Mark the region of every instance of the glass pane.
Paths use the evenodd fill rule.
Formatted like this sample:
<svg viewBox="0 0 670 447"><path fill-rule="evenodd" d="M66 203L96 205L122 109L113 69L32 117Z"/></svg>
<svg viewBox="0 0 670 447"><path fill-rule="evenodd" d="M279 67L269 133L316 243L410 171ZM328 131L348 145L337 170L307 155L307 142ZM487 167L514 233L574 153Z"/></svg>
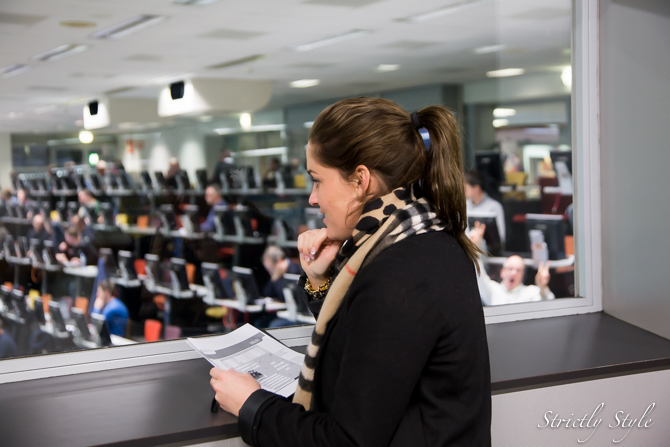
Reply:
<svg viewBox="0 0 670 447"><path fill-rule="evenodd" d="M168 2L152 13L171 17L110 42L96 41L57 65L37 64L27 76L20 71L2 82L0 100L0 131L11 133L15 185L29 189L27 199L7 197L2 207L8 235L0 273L4 332L18 347L11 355L27 355L225 332L249 321L260 327L314 322L296 280L300 271L295 239L304 231L324 227L323 216L307 202L312 185L305 169L305 150L312 124L324 108L340 99L365 95L393 100L410 113L435 103L449 108L460 122L471 237L483 247L481 286L483 305L496 305L574 297L574 233L572 228L571 1L487 0L405 2L398 0L296 0L277 4L261 1L177 5ZM0 54L12 60L26 42L47 48L63 36L45 28L33 27ZM131 2L108 7L122 15L147 14L145 7ZM88 40L91 30L75 29L73 38ZM28 147L23 141L40 141Z"/></svg>

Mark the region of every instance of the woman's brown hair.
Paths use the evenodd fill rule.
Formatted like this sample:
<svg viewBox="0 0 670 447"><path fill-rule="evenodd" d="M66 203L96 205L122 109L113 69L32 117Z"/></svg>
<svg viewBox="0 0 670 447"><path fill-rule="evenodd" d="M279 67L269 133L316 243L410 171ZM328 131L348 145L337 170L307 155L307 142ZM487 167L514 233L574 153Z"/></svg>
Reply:
<svg viewBox="0 0 670 447"><path fill-rule="evenodd" d="M448 110L441 106L429 106L417 112L414 124L410 114L392 101L379 98L360 97L340 101L326 108L314 122L309 135L313 155L322 165L338 169L345 179L349 179L359 165L365 166L382 180L388 191L420 181L424 193L434 205L439 216L450 224L453 233L472 261L476 263L480 251L465 234L467 226L462 160L458 122ZM431 147L427 148L415 124L428 130Z"/></svg>

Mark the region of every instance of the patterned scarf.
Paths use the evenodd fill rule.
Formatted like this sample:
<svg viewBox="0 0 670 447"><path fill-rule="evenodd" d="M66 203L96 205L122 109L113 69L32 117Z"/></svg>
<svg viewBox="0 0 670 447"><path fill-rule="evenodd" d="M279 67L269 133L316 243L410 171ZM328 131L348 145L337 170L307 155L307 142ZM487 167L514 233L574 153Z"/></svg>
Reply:
<svg viewBox="0 0 670 447"><path fill-rule="evenodd" d="M419 185L415 184L406 187L398 188L386 195L365 204L363 211L350 239L343 244L336 258L337 276L331 284L318 316L306 354L293 402L300 403L307 411L313 408L312 395L317 355L320 347L323 343L327 325L336 313L356 273L387 247L410 236L444 229L449 225L437 216L432 204L425 199Z"/></svg>

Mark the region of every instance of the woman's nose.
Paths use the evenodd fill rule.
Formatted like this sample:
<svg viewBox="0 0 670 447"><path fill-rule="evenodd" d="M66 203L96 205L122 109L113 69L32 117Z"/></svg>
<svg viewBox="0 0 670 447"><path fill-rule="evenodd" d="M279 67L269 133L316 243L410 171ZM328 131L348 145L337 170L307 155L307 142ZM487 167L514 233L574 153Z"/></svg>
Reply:
<svg viewBox="0 0 670 447"><path fill-rule="evenodd" d="M313 187L309 197L309 199L308 201L311 206L317 206L318 204L317 196L315 190L315 188Z"/></svg>

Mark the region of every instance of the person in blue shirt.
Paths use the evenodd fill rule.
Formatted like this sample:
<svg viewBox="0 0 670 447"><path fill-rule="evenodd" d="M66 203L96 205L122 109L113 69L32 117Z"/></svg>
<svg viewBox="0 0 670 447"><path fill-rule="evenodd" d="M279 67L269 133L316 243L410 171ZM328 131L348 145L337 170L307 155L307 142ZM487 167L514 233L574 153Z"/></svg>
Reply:
<svg viewBox="0 0 670 447"><path fill-rule="evenodd" d="M127 307L117 298L113 296L114 286L107 278L98 283L96 298L94 305L93 313L104 315L110 334L116 335L124 337L126 333L126 328L129 316Z"/></svg>
<svg viewBox="0 0 670 447"><path fill-rule="evenodd" d="M217 184L212 184L206 188L205 195L205 199L207 203L211 208L205 221L200 226L200 230L203 232L212 232L216 231L214 207L218 205L227 205L226 201L222 198L221 189Z"/></svg>
<svg viewBox="0 0 670 447"><path fill-rule="evenodd" d="M14 357L18 355L17 351L17 347L14 341L10 335L6 333L3 328L3 323L0 318L0 359L5 358Z"/></svg>

